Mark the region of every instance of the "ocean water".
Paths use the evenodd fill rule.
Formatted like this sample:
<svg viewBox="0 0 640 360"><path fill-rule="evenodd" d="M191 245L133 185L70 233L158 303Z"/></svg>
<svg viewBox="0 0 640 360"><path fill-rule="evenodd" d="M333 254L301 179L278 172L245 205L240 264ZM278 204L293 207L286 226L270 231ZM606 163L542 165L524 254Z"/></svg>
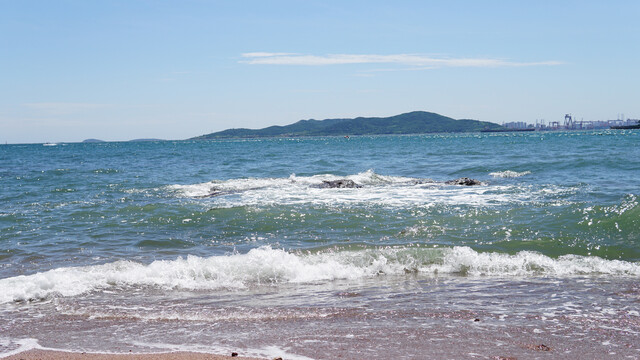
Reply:
<svg viewBox="0 0 640 360"><path fill-rule="evenodd" d="M183 350L297 359L558 358L640 358L640 132L635 129L589 132L486 133L200 141L135 142L0 145L0 357L32 348L101 352L153 352ZM361 188L325 188L323 181L350 179ZM480 186L447 185L445 181L463 177L481 180Z"/></svg>

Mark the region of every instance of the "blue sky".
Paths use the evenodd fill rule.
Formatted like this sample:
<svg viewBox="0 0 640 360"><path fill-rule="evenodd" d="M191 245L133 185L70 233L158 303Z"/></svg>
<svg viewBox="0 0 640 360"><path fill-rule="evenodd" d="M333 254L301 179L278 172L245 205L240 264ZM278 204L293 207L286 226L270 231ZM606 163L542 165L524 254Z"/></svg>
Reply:
<svg viewBox="0 0 640 360"><path fill-rule="evenodd" d="M79 141L89 138L124 140L139 138L183 139L233 127L259 128L275 124L284 125L303 119L393 115L421 109L456 118L469 118L500 123L510 121L563 120L565 112L585 120L615 119L622 114L628 118L640 118L640 1L229 1L184 0L180 1L125 0L101 1L73 0L64 1L0 0L0 141L9 143Z"/></svg>

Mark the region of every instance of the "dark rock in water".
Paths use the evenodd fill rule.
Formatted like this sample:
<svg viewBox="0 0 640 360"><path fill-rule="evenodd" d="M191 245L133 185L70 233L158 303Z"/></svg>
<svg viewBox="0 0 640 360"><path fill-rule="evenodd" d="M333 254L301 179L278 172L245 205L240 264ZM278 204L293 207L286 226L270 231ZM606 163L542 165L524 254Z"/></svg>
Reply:
<svg viewBox="0 0 640 360"><path fill-rule="evenodd" d="M240 193L245 191L256 190L264 188L265 187L259 187L251 188L240 190L222 190L215 187L213 187L208 191L210 191L208 194L204 195L195 196L192 198L209 198Z"/></svg>
<svg viewBox="0 0 640 360"><path fill-rule="evenodd" d="M231 357L237 357L238 355L238 353L236 352L232 352L231 355Z"/></svg>
<svg viewBox="0 0 640 360"><path fill-rule="evenodd" d="M346 179L341 179L339 180L328 181L326 179L320 186L320 188L362 188L362 185L360 185L356 183L352 180Z"/></svg>
<svg viewBox="0 0 640 360"><path fill-rule="evenodd" d="M215 197L228 194L232 192L221 190L215 187L211 187L213 188L210 188L209 193L205 195L194 196L194 198L208 198Z"/></svg>
<svg viewBox="0 0 640 360"><path fill-rule="evenodd" d="M462 177L464 178L460 178L453 180L446 181L445 184L450 185L462 185L469 186L478 185L482 185L482 182L479 181L474 179L471 179L467 177Z"/></svg>

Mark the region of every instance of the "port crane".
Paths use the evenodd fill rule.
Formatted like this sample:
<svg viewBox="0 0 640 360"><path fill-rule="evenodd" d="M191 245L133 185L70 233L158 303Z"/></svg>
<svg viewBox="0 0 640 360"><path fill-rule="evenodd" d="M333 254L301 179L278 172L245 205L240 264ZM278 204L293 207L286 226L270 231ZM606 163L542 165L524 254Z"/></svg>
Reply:
<svg viewBox="0 0 640 360"><path fill-rule="evenodd" d="M564 124L566 129L572 129L574 125L574 122L571 114L566 114L564 118Z"/></svg>

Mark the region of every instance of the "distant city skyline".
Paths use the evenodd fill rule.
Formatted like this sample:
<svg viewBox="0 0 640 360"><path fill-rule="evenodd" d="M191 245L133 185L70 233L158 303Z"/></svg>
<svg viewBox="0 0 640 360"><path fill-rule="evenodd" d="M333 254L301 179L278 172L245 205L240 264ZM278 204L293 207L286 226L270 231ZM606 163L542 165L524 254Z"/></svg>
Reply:
<svg viewBox="0 0 640 360"><path fill-rule="evenodd" d="M505 122L501 124L504 127L511 129L519 129L534 128L540 130L582 130L607 129L616 126L636 126L640 123L640 119L633 119L621 117L617 119L603 120L594 120L586 121L582 119L579 120L573 117L569 114L565 114L564 121L553 120L548 122L543 119L538 119L533 123L529 123L522 121Z"/></svg>
<svg viewBox="0 0 640 360"><path fill-rule="evenodd" d="M236 1L232 2L196 0L152 2L140 0L118 0L101 2L25 0L0 2L0 143L72 142L92 138L115 141L142 138L184 139L230 128L261 128L272 125L287 125L302 119L351 118L361 116L384 117L417 110L433 112L458 119L468 118L501 124L509 122L563 121L568 112L585 122L614 119L623 114L627 118L640 119L637 84L640 35L640 1L549 1L527 2L454 0L445 2L403 1Z"/></svg>

